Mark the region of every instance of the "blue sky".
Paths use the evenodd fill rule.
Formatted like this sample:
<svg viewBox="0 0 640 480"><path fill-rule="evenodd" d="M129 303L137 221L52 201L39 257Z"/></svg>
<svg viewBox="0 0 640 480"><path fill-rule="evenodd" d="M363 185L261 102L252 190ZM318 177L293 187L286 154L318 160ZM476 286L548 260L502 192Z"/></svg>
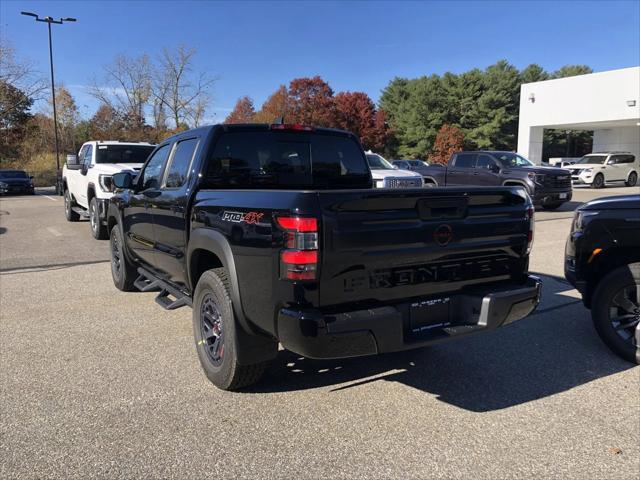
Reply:
<svg viewBox="0 0 640 480"><path fill-rule="evenodd" d="M92 115L98 103L87 94L85 86L95 77L100 82L103 67L119 53L135 56L144 52L156 57L163 48L183 44L197 48L196 68L217 77L208 119L221 122L240 96L250 95L258 107L279 85L301 76L321 75L335 90L365 91L376 101L381 91L394 76L414 77L449 71L460 72L476 67L483 68L503 58L520 68L534 62L551 71L567 64L587 64L597 71L640 65L640 4L639 0L624 2L515 2L503 1L399 2L367 1L339 2L286 1L236 2L192 1L146 1L22 2L3 0L0 4L1 35L12 43L20 57L29 58L48 76L47 26L19 14L21 9L55 17L77 17L79 22L54 26L54 56L57 82L62 82L71 89L84 116Z"/></svg>

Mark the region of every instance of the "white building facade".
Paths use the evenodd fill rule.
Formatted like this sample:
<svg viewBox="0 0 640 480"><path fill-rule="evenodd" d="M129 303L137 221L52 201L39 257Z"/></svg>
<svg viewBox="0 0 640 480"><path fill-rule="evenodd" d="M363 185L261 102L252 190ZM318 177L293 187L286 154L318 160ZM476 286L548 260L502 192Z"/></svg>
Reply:
<svg viewBox="0 0 640 480"><path fill-rule="evenodd" d="M542 162L543 129L580 130L594 131L593 144L593 152L612 151L627 151L640 158L640 67L635 67L525 84L521 86L520 108L518 138L518 153L538 164Z"/></svg>

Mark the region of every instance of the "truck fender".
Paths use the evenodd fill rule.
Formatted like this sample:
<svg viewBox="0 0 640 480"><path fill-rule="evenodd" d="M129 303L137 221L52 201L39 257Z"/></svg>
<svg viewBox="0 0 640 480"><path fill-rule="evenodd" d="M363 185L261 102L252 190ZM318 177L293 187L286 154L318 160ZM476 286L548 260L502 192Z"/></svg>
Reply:
<svg viewBox="0 0 640 480"><path fill-rule="evenodd" d="M193 277L192 279L191 263L194 252L201 249L212 253L219 258L227 272L230 284L232 302L236 316L237 322L241 328L237 329L236 339L242 348L237 349L240 364L250 364L269 360L277 356L278 342L258 332L249 322L242 307L236 268L232 250L225 236L216 230L200 228L191 232L187 250L187 273L192 292L196 290Z"/></svg>
<svg viewBox="0 0 640 480"><path fill-rule="evenodd" d="M424 176L425 183L429 183L430 182L434 183L435 186L438 186L438 182L434 177L430 176Z"/></svg>
<svg viewBox="0 0 640 480"><path fill-rule="evenodd" d="M502 185L503 186L522 186L529 195L531 195L530 190L528 186L525 182L517 180L505 180Z"/></svg>

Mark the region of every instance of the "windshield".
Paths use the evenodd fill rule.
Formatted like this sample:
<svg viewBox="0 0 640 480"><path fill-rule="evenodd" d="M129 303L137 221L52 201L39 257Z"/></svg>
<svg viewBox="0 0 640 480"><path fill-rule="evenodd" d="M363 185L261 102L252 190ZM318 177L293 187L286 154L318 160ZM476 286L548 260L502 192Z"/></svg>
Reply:
<svg viewBox="0 0 640 480"><path fill-rule="evenodd" d="M149 155L155 148L153 145L98 145L98 148L96 158L96 163L109 163L113 164L118 163L144 163Z"/></svg>
<svg viewBox="0 0 640 480"><path fill-rule="evenodd" d="M503 152L505 153L494 153L492 154L503 166L508 168L513 167L524 167L535 166L532 162L525 158L517 154L513 153Z"/></svg>
<svg viewBox="0 0 640 480"><path fill-rule="evenodd" d="M0 171L0 178L9 179L24 179L28 178L27 174L23 171Z"/></svg>
<svg viewBox="0 0 640 480"><path fill-rule="evenodd" d="M379 155L375 154L366 154L366 157L371 170L394 169L394 167L385 159Z"/></svg>
<svg viewBox="0 0 640 480"><path fill-rule="evenodd" d="M605 161L607 157L606 155L592 155L588 156L585 156L580 159L576 164L604 164Z"/></svg>

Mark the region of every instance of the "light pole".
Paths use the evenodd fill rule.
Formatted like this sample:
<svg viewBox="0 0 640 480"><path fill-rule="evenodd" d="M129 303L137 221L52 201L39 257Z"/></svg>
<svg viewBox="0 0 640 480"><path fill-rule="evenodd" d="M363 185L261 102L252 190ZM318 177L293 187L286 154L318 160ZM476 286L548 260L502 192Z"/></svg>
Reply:
<svg viewBox="0 0 640 480"><path fill-rule="evenodd" d="M54 129L56 160L56 179L56 189L59 193L60 187L58 177L60 173L59 150L58 129L56 107L55 90L54 75L53 62L52 45L51 24L62 24L65 22L76 22L76 19L69 17L56 20L49 16L41 18L36 13L22 11L21 14L27 16L34 17L37 22L44 22L48 24L49 53L50 61L51 84L52 102L53 109Z"/></svg>

